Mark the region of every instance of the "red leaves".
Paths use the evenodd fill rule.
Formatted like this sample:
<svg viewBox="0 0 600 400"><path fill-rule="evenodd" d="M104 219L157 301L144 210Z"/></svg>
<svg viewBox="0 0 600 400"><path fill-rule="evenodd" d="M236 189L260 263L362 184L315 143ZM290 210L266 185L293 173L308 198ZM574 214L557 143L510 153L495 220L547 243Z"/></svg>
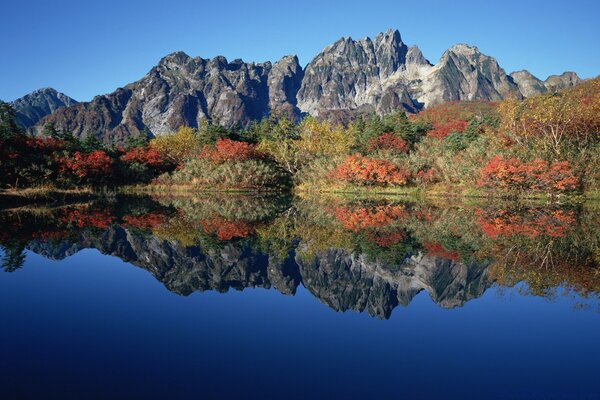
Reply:
<svg viewBox="0 0 600 400"><path fill-rule="evenodd" d="M395 164L389 161L380 159L374 159L357 154L346 157L345 161L329 173L330 177L351 183L361 185L398 186L404 185L408 182L409 175L408 171L399 167Z"/></svg>
<svg viewBox="0 0 600 400"><path fill-rule="evenodd" d="M135 228L142 229L149 229L151 230L159 226L164 223L167 219L167 215L163 213L157 212L150 212L145 214L139 215L127 215L123 217L123 222L127 225Z"/></svg>
<svg viewBox="0 0 600 400"><path fill-rule="evenodd" d="M85 208L79 208L66 210L60 217L60 222L80 229L88 228L107 229L116 219L109 209L90 209L83 207Z"/></svg>
<svg viewBox="0 0 600 400"><path fill-rule="evenodd" d="M203 220L199 221L205 233L210 234L215 233L218 239L222 241L228 241L228 240L244 238L254 234L256 228L250 222L239 220L233 221L227 220L221 217L215 217L209 220Z"/></svg>
<svg viewBox="0 0 600 400"><path fill-rule="evenodd" d="M533 239L542 236L546 236L555 238L564 237L567 231L575 221L575 216L573 212L568 210L542 210L530 209L526 212L512 213L506 210L485 210L479 209L475 212L478 218L477 223L485 234L492 239L496 240L500 237L524 236Z"/></svg>
<svg viewBox="0 0 600 400"><path fill-rule="evenodd" d="M408 214L405 208L399 205L380 205L382 206L362 207L354 207L342 206L336 207L333 211L335 218L340 221L345 228L354 232L370 228L386 227L406 218Z"/></svg>
<svg viewBox="0 0 600 400"><path fill-rule="evenodd" d="M458 261L460 260L460 255L457 251L453 251L447 250L444 246L437 242L423 242L423 247L427 252L427 254L432 256L441 258L449 260Z"/></svg>
<svg viewBox="0 0 600 400"><path fill-rule="evenodd" d="M252 144L244 142L235 141L228 139L218 139L215 146L205 145L198 157L208 159L217 164L220 164L227 161L242 161L254 158L258 158L263 157L261 153L257 151L256 146Z"/></svg>
<svg viewBox="0 0 600 400"><path fill-rule="evenodd" d="M397 136L392 133L384 133L377 137L372 138L368 141L367 148L368 152L372 152L376 150L390 150L402 153L408 152L408 146L407 142L403 139Z"/></svg>
<svg viewBox="0 0 600 400"><path fill-rule="evenodd" d="M160 167L165 165L169 163L168 157L160 152L159 150L152 146L144 146L142 147L136 147L131 149L121 156L121 160L127 162L135 162L140 164L144 164L155 167Z"/></svg>
<svg viewBox="0 0 600 400"><path fill-rule="evenodd" d="M434 169L432 168L428 168L430 169L423 169L418 171L416 175L415 180L417 183L425 184L429 184L434 183L438 181L438 175Z"/></svg>
<svg viewBox="0 0 600 400"><path fill-rule="evenodd" d="M57 160L60 165L59 172L69 172L81 178L84 178L95 175L108 175L112 170L112 166L113 162L106 152L101 150L97 150L90 153L85 153L77 151L74 153L72 157L62 157Z"/></svg>
<svg viewBox="0 0 600 400"><path fill-rule="evenodd" d="M462 133L468 125L468 122L463 120L452 120L445 122L435 122L433 125L433 129L428 132L426 136L438 139L443 139L453 132L457 132Z"/></svg>
<svg viewBox="0 0 600 400"><path fill-rule="evenodd" d="M481 171L481 176L478 183L479 187L500 188L514 190L525 190L538 191L559 192L576 189L579 181L572 170L568 161L556 161L550 164L544 160L536 159L531 162L522 162L515 158L504 159L501 155L496 155L486 164Z"/></svg>

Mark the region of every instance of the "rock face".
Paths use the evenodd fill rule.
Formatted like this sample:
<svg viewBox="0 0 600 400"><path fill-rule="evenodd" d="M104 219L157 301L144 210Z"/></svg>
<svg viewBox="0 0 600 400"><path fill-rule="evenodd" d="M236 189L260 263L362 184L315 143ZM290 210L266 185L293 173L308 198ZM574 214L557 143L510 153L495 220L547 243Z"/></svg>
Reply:
<svg viewBox="0 0 600 400"><path fill-rule="evenodd" d="M523 71L514 72L510 74L513 80L518 86L524 97L529 97L548 92L554 93L567 88L572 87L582 82L575 72L566 72L560 75L552 75L543 82L524 69Z"/></svg>
<svg viewBox="0 0 600 400"><path fill-rule="evenodd" d="M176 241L162 240L154 236L143 235L121 227L112 227L99 234L87 230L72 242L43 241L35 240L29 243L28 249L52 259L62 259L86 248L95 248L104 254L114 255L125 261L149 271L171 291L186 296L196 291L212 290L224 293L231 289L240 290L253 287L274 288L284 294L293 295L300 284L304 285L315 297L334 310L366 312L375 317L388 319L397 305L407 306L419 292L426 290L434 302L445 308L454 308L482 295L492 283L487 276L487 264L477 264L465 265L448 260L421 254L411 256L400 266L383 265L367 260L363 254L354 254L342 249L331 249L320 252L310 263L292 255L285 260L278 261L242 245L228 244L219 249L202 249L196 246L186 247L179 245Z"/></svg>
<svg viewBox="0 0 600 400"><path fill-rule="evenodd" d="M514 72L510 74L510 75L514 82L517 84L520 91L524 97L530 97L539 94L547 92L547 89L543 82L534 76L529 72L525 70L521 71Z"/></svg>
<svg viewBox="0 0 600 400"><path fill-rule="evenodd" d="M121 141L127 137L143 134L158 135L173 131L183 125L197 127L203 118L228 127L243 126L254 120L258 120L273 112L281 109L294 112L297 92L302 76L302 70L295 56L286 57L273 65L269 62L257 64L235 60L229 63L222 55L210 60L190 57L181 51L165 56L145 77L110 94L96 97L90 102L63 109L50 116L45 122L53 122L58 128L70 130L77 137L93 135L107 142ZM41 124L37 128L38 133L41 128Z"/></svg>
<svg viewBox="0 0 600 400"><path fill-rule="evenodd" d="M11 103L16 112L16 118L17 124L23 128L28 128L34 126L39 120L61 108L71 106L77 103L75 100L59 92L52 88L43 88L28 94L16 100Z"/></svg>
<svg viewBox="0 0 600 400"><path fill-rule="evenodd" d="M367 38L357 41L350 38L343 38L326 48L307 65L303 82L298 95L298 105L301 110L312 115L318 115L329 110L347 110L360 109L383 113L402 108L415 112L418 108L407 91L405 79L409 62L411 66L429 65L417 48L412 48L408 55L408 47L402 42L399 31L390 31L376 35L374 40Z"/></svg>
<svg viewBox="0 0 600 400"><path fill-rule="evenodd" d="M572 72L565 72L560 75L552 75L545 80L544 84L549 92L555 92L579 84L582 80L578 77L576 73Z"/></svg>
<svg viewBox="0 0 600 400"><path fill-rule="evenodd" d="M418 100L427 107L449 101L466 100L479 100L496 101L511 96L522 97L518 87L506 74L504 70L500 67L495 59L483 54L476 47L460 44L452 47L443 54L439 62L424 75L417 96Z"/></svg>
<svg viewBox="0 0 600 400"><path fill-rule="evenodd" d="M436 65L432 65L416 46L408 47L403 41L398 31L390 30L371 39L342 38L324 49L303 70L296 56L287 56L275 63L246 63L240 60L229 62L221 56L208 60L176 52L164 58L141 79L109 94L95 97L92 101L60 109L37 124L31 131L41 133L44 122L52 122L60 129L68 129L77 136L94 135L106 142L118 142L136 134L158 135L173 131L183 125L195 127L204 119L229 127L244 126L273 112L296 118L302 113L345 122L359 112L375 112L382 115L398 110L412 112L444 102L462 100L479 100L496 101L510 96L520 98L568 87L578 83L580 79L573 72L551 77L544 83L525 71L520 71L508 76L493 57L482 54L476 47L460 44L452 47L444 53Z"/></svg>

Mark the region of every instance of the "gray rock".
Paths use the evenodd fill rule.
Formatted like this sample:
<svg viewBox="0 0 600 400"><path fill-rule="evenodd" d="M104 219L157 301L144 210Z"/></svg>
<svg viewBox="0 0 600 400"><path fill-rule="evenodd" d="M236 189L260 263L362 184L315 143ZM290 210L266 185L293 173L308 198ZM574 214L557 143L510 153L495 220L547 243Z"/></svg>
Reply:
<svg viewBox="0 0 600 400"><path fill-rule="evenodd" d="M476 47L460 44L453 46L444 53L436 65L432 65L416 46L407 47L397 30L389 30L371 39L342 38L326 48L302 69L296 56L286 56L275 63L247 63L240 60L229 62L222 55L208 60L178 52L166 56L141 79L109 94L95 97L92 101L59 109L39 122L30 131L40 134L46 122L53 122L59 128L70 130L77 136L94 135L106 142L123 142L127 137L143 134L159 135L176 130L183 125L197 127L203 119L228 127L244 126L273 112L294 119L305 113L336 122L346 122L359 114L375 112L381 115L400 110L413 112L448 101L469 100L497 101L509 97L521 98L548 91L555 91L578 84L581 80L573 73L551 76L543 83L524 70L508 76L495 59L480 52Z"/></svg>
<svg viewBox="0 0 600 400"><path fill-rule="evenodd" d="M543 82L526 70L514 72L509 75L518 86L521 93L524 97L529 97L537 95L544 93L548 90Z"/></svg>
<svg viewBox="0 0 600 400"><path fill-rule="evenodd" d="M52 88L43 88L30 93L16 100L11 103L16 112L16 121L18 125L25 129L34 126L38 121L62 107L67 107L75 104L78 102L64 94L59 92Z"/></svg>
<svg viewBox="0 0 600 400"><path fill-rule="evenodd" d="M556 92L563 89L567 88L572 87L578 84L582 81L576 73L572 72L565 72L560 75L552 75L547 78L544 83L549 92Z"/></svg>

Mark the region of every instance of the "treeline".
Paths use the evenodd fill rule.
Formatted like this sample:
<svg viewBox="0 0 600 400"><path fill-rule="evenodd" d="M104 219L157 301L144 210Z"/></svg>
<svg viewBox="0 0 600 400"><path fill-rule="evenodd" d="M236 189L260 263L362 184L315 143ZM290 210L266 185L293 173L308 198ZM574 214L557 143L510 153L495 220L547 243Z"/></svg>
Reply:
<svg viewBox="0 0 600 400"><path fill-rule="evenodd" d="M14 123L13 112L7 104L1 105L0 150L1 186L16 187L44 184L64 186L89 185L117 185L143 183L200 189L283 190L293 185L300 190L352 191L362 188L394 188L406 186L428 187L432 190L446 191L458 188L516 194L594 191L600 189L600 77L560 93L546 94L521 101L448 103L409 117L403 111L386 116L362 115L346 126L338 125L308 117L297 123L273 115L244 129L228 130L203 120L197 129L183 127L176 132L149 140L145 137L134 138L121 147L105 147L92 136L79 140L48 125L43 138L31 138L19 131Z"/></svg>

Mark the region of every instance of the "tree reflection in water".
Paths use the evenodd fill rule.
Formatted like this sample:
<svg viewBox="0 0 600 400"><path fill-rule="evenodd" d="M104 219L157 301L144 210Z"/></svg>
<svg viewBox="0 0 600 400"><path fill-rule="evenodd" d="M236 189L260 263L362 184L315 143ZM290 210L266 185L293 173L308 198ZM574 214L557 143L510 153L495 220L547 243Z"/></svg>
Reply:
<svg viewBox="0 0 600 400"><path fill-rule="evenodd" d="M184 295L195 291L241 289L252 287L274 288L286 294L294 294L300 283L322 302L338 311L355 310L388 319L396 305L408 305L420 291L426 290L435 302L446 308L456 307L482 295L493 284L512 286L523 281L528 294L551 297L564 290L595 301L600 290L599 211L591 206L567 207L531 205L513 203L481 205L420 203L389 201L346 201L342 199L293 199L288 197L225 195L211 195L192 198L128 197L52 207L6 209L0 212L0 222L5 228L0 234L3 271L14 272L23 266L27 249L52 259L63 259L84 248L94 248L149 271L171 291Z"/></svg>

